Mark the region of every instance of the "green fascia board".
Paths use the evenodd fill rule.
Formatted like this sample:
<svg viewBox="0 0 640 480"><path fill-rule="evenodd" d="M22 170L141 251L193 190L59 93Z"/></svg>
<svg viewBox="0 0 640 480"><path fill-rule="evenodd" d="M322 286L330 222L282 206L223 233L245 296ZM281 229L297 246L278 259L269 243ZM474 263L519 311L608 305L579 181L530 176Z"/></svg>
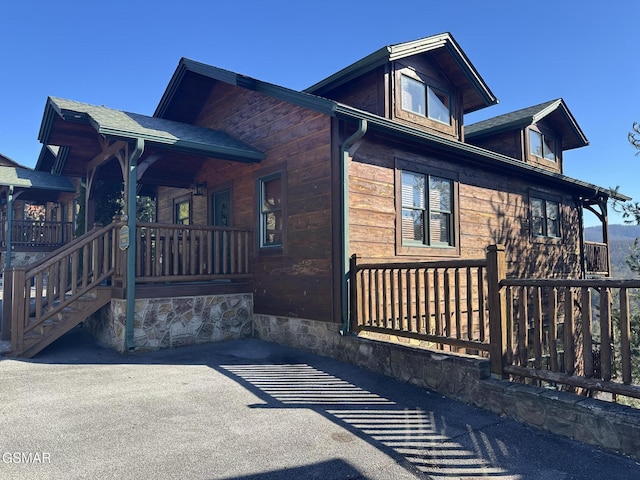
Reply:
<svg viewBox="0 0 640 480"><path fill-rule="evenodd" d="M346 106L337 104L335 112L337 117L356 122L362 119L367 120L369 128L378 130L384 133L416 142L429 144L454 155L484 166L511 171L520 175L532 177L543 181L547 181L562 187L568 187L588 196L598 197L603 195L621 201L627 201L632 199L621 193L535 166L507 156L466 143L443 137L380 117L373 114Z"/></svg>
<svg viewBox="0 0 640 480"><path fill-rule="evenodd" d="M335 73L330 76L303 90L304 93L308 93L316 95L321 95L328 90L335 88L356 78L363 74L372 70L389 62L391 57L391 46L385 46Z"/></svg>
<svg viewBox="0 0 640 480"><path fill-rule="evenodd" d="M243 75L186 58L182 58L159 103L154 113L154 117L162 118L178 91L185 73L189 71L212 79L267 95L296 105L326 114L332 114L334 102L330 100L311 94L294 90L259 80Z"/></svg>

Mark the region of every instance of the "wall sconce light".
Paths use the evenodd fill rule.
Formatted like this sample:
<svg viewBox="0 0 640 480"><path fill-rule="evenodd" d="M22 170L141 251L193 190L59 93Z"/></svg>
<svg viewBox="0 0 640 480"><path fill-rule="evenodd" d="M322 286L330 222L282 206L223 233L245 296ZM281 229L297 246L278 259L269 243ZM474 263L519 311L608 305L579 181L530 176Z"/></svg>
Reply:
<svg viewBox="0 0 640 480"><path fill-rule="evenodd" d="M202 196L207 187L207 185L206 181L202 182L197 182L195 185L193 193L194 196Z"/></svg>

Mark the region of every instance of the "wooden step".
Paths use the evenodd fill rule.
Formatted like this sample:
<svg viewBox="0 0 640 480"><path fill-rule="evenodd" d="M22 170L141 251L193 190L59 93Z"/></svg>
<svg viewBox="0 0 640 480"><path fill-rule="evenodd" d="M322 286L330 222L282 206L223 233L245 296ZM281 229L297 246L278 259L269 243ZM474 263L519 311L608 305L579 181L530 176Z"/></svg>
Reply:
<svg viewBox="0 0 640 480"><path fill-rule="evenodd" d="M30 358L45 348L108 303L111 298L111 287L98 287L89 295L84 295L78 298L55 315L24 335L24 349L20 352L11 352L11 356L26 358Z"/></svg>

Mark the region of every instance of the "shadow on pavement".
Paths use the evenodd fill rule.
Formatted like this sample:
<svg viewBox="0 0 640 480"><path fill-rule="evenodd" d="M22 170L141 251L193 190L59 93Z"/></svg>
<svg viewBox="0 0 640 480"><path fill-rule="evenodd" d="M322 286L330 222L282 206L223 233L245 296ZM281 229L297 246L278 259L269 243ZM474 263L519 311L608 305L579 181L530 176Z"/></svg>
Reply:
<svg viewBox="0 0 640 480"><path fill-rule="evenodd" d="M435 393L332 360L278 345L252 339L124 355L99 347L82 329L75 329L29 362L49 364L85 364L206 365L241 385L261 401L248 405L252 409L309 409L342 428L331 436L333 441L348 444L358 437L386 454L416 477L446 479L529 479L598 478L598 470L605 472L608 479L640 478L640 468L631 460L606 453L556 436L533 430L483 410L445 398ZM367 478L341 458L321 463L287 470L287 476L278 471L233 478L237 480L289 478L326 478L317 472L337 470L345 474L334 478Z"/></svg>

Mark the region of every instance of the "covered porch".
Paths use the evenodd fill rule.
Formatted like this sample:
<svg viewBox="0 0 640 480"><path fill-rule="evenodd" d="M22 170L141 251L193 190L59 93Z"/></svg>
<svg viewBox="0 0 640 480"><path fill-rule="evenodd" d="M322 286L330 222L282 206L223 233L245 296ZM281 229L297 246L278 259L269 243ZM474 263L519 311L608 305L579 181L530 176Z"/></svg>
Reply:
<svg viewBox="0 0 640 480"><path fill-rule="evenodd" d="M20 166L2 165L0 169L0 250L2 254L2 267L8 267L14 264L28 264L72 240L74 236L74 223L65 219L72 218L73 199L76 188L68 178L46 172L37 172Z"/></svg>
<svg viewBox="0 0 640 480"><path fill-rule="evenodd" d="M119 351L141 346L137 339L144 328L140 322L150 318L142 306L177 297L185 299L177 310L184 311L187 304L219 302L218 295L241 295L212 306L218 314L232 317L228 305L243 305L242 310L251 311L250 257L252 250L251 231L230 226L216 226L201 221L194 225L189 217L178 223L139 222L135 204L138 195L155 195L158 188L171 188L194 197L200 171L205 164L232 162L257 163L264 157L260 151L220 131L58 99L48 98L39 140L46 146L56 145L60 154L41 156L36 169L54 171L79 180L84 194L84 223L95 227L29 268L14 268L6 273L4 317L13 319L10 327L13 353L22 356L33 355L84 319L104 315L104 306L110 305L112 329L123 342ZM122 200L122 215L106 226L94 224L98 200L94 192L99 182L123 185ZM6 319L2 335L8 330ZM212 309L205 317L215 316Z"/></svg>

